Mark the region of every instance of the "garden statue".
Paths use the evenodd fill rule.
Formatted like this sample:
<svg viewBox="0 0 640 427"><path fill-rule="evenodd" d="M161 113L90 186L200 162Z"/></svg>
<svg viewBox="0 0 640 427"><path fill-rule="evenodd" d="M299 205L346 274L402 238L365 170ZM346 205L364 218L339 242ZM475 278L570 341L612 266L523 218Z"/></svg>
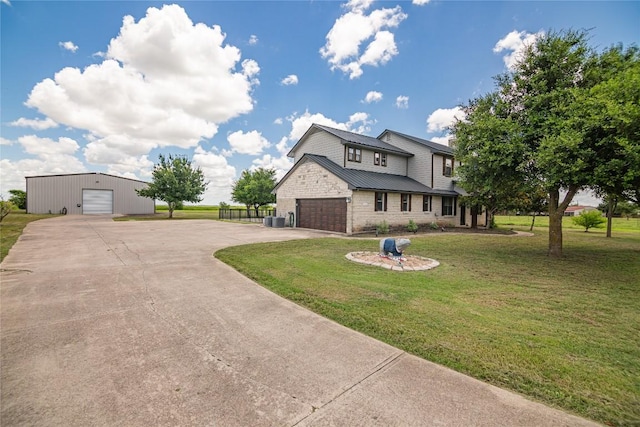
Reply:
<svg viewBox="0 0 640 427"><path fill-rule="evenodd" d="M382 256L401 257L405 249L410 245L411 241L408 239L403 238L399 239L389 238L385 238L380 240L380 255Z"/></svg>

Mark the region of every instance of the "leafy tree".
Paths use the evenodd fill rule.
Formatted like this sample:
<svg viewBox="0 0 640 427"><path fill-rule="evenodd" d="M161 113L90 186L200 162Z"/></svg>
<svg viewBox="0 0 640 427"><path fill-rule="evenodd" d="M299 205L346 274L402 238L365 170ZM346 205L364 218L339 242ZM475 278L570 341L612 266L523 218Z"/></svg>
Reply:
<svg viewBox="0 0 640 427"><path fill-rule="evenodd" d="M585 102L601 89L593 89L609 77L620 81L619 71L608 65L613 62L602 59L589 48L585 31L548 32L526 48L522 58L513 70L497 77L495 91L469 103L465 109L467 117L452 126L457 158L463 163L458 169L461 186L479 201L491 208L504 204L509 205L518 194L535 194L543 188L548 203L549 223L549 256L562 256L562 220L566 209L579 189L600 185L600 178L593 178L597 167L609 162L610 157L602 154L599 144L607 148L608 141L589 136L588 131L593 121L585 113ZM618 91L608 91L609 96L617 96ZM635 153L636 148L633 144L628 152ZM610 170L616 162L611 162L606 169ZM491 200L503 197L503 201Z"/></svg>
<svg viewBox="0 0 640 427"><path fill-rule="evenodd" d="M607 220L603 218L601 212L597 210L591 211L583 211L577 216L572 217L572 222L579 226L585 227L585 232L588 232L589 228L602 228L602 226Z"/></svg>
<svg viewBox="0 0 640 427"><path fill-rule="evenodd" d="M257 216L260 207L276 202L276 198L272 191L276 185L275 170L271 169L259 168L253 171L247 170L243 171L240 178L234 184L232 191L232 200L244 204L248 212L252 206Z"/></svg>
<svg viewBox="0 0 640 427"><path fill-rule="evenodd" d="M13 207L13 205L11 201L7 201L0 199L0 222L12 211Z"/></svg>
<svg viewBox="0 0 640 427"><path fill-rule="evenodd" d="M230 208L230 205L223 201L222 200L219 204L219 209L221 210L225 210Z"/></svg>
<svg viewBox="0 0 640 427"><path fill-rule="evenodd" d="M590 72L585 77L595 83L589 90L584 92L580 103L582 110L579 116L584 138L592 148L592 155L598 159L592 173L591 187L608 202L607 217L607 237L611 237L611 219L617 204L629 200L637 201L640 188L640 49L634 46L625 50L619 45L610 48L592 59L593 65L587 68Z"/></svg>
<svg viewBox="0 0 640 427"><path fill-rule="evenodd" d="M19 209L26 209L26 192L22 190L13 189L8 191L12 195L9 199L10 202Z"/></svg>
<svg viewBox="0 0 640 427"><path fill-rule="evenodd" d="M467 118L463 121L459 121L453 126L455 157L462 162L456 173L456 180L468 193L463 199L464 203L471 206L482 205L488 210L490 218L497 211L511 208L519 201L517 196L522 190L522 185L525 181L525 171L518 167L518 159L527 154L517 129L517 124L509 116L506 103L503 102L498 93L494 92L471 101L469 105L463 107Z"/></svg>
<svg viewBox="0 0 640 427"><path fill-rule="evenodd" d="M169 155L168 158L161 154L152 174L154 180L146 188L136 191L140 196L163 201L167 203L169 212L169 218L173 218L173 211L184 202L190 202L194 203L202 201L201 196L204 192L208 183L204 181L204 174L200 168L193 168L190 161L185 157Z"/></svg>
<svg viewBox="0 0 640 427"><path fill-rule="evenodd" d="M640 206L631 202L626 201L616 202L613 209L613 215L619 215L626 218L627 220L634 215L638 214L640 210ZM608 214L610 208L609 203L606 199L603 203L599 204L598 209L603 212Z"/></svg>

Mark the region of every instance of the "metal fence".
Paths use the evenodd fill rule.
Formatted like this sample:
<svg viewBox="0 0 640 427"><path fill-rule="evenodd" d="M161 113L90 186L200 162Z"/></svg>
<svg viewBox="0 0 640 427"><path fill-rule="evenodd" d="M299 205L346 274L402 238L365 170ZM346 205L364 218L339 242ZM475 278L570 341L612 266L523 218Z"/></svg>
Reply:
<svg viewBox="0 0 640 427"><path fill-rule="evenodd" d="M257 222L261 223L265 217L270 216L276 216L276 208L265 208L259 209L257 213L255 209L235 208L231 208L227 209L219 209L219 219L231 220L240 221Z"/></svg>

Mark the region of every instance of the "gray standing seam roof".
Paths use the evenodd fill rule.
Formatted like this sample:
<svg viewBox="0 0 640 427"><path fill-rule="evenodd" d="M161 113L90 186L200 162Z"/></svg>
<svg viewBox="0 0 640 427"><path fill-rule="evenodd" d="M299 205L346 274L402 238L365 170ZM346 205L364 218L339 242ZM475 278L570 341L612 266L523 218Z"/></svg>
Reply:
<svg viewBox="0 0 640 427"><path fill-rule="evenodd" d="M299 163L305 158L313 161L338 177L348 184L350 189L363 190L373 190L393 192L417 193L450 196L459 196L458 192L451 190L435 190L411 178L404 176L344 168L335 163L324 156L309 154L305 154Z"/></svg>
<svg viewBox="0 0 640 427"><path fill-rule="evenodd" d="M377 149L388 152L394 153L408 157L415 156L413 154L373 137L367 136L322 125L314 124L314 126L334 135L341 139L345 142Z"/></svg>
<svg viewBox="0 0 640 427"><path fill-rule="evenodd" d="M387 132L402 136L403 137L413 141L419 144L424 145L430 148L436 152L446 154L453 155L455 150L451 147L413 136L394 131L392 130L386 129L381 135Z"/></svg>

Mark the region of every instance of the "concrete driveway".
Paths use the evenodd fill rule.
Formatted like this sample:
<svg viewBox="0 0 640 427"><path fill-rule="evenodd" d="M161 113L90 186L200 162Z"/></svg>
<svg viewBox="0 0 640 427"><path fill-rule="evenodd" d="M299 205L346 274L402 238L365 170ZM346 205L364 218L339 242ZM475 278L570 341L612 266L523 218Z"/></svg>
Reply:
<svg viewBox="0 0 640 427"><path fill-rule="evenodd" d="M413 356L329 321L269 292L212 257L213 251L230 245L315 237L319 234L308 231L204 221L115 222L105 217L69 216L30 223L1 266L1 425L128 426L301 426L308 425L369 426L420 425L437 426L586 426L595 424L536 403Z"/></svg>

